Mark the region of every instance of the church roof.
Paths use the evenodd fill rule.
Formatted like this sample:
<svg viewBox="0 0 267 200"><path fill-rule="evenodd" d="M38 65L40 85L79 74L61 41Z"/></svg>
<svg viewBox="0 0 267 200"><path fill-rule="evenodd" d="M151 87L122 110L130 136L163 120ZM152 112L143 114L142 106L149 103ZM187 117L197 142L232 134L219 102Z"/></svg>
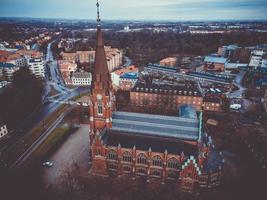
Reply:
<svg viewBox="0 0 267 200"><path fill-rule="evenodd" d="M185 140L196 141L198 140L198 133L199 127L198 129L199 122L197 118L193 119L181 117L175 117L167 116L138 113L120 112L116 111L118 112L113 112L112 121L112 126L111 130L119 132L126 132L127 134L136 135L153 136L169 138L173 138L181 140Z"/></svg>
<svg viewBox="0 0 267 200"><path fill-rule="evenodd" d="M175 139L164 138L160 137L156 137L145 135L132 135L126 132L110 130L108 130L104 135L102 139L105 144L109 146L113 146L116 147L120 144L121 147L131 149L135 146L138 150L148 151L150 147L152 151L162 153L166 150L171 154L179 155L183 152L187 155L197 155L198 150L196 145L194 145Z"/></svg>

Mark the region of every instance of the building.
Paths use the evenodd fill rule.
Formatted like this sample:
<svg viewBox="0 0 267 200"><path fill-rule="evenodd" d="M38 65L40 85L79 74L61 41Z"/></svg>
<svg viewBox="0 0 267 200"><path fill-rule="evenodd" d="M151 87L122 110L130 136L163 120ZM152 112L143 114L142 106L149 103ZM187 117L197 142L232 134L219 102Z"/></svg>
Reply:
<svg viewBox="0 0 267 200"><path fill-rule="evenodd" d="M132 89L135 85L137 83L138 79L139 68L135 66L132 65L125 68L119 69L111 73L111 77L114 88L115 87L122 90L128 90L128 91Z"/></svg>
<svg viewBox="0 0 267 200"><path fill-rule="evenodd" d="M222 46L218 48L217 54L222 57L225 57L227 46Z"/></svg>
<svg viewBox="0 0 267 200"><path fill-rule="evenodd" d="M249 62L251 51L249 48L243 47L239 47L235 45L230 45L226 46L222 46L218 48L217 54L221 57L227 58L230 62L247 63Z"/></svg>
<svg viewBox="0 0 267 200"><path fill-rule="evenodd" d="M11 63L0 62L0 79L7 81L12 81L13 75L15 72L19 70L19 69L20 68L15 65Z"/></svg>
<svg viewBox="0 0 267 200"><path fill-rule="evenodd" d="M124 176L136 179L143 177L147 182L154 181L161 183L173 183L176 189L192 192L196 187L210 187L220 184L222 173L223 159L221 154L217 153L213 147L211 138L203 131L202 124L202 113L192 115L182 113L192 109L181 109L181 116L177 117L115 111L115 99L105 53L101 29L100 25L97 26L96 47L96 58L93 72L92 87L89 104L90 106L90 130L89 134L90 142L90 158L92 163L91 174L102 176Z"/></svg>
<svg viewBox="0 0 267 200"><path fill-rule="evenodd" d="M4 137L4 136L8 134L7 126L0 121L0 139Z"/></svg>
<svg viewBox="0 0 267 200"><path fill-rule="evenodd" d="M76 61L80 63L93 63L95 58L94 57L95 51L77 51L76 54Z"/></svg>
<svg viewBox="0 0 267 200"><path fill-rule="evenodd" d="M235 51L233 57L232 62L244 63L248 64L246 63L249 63L250 58L251 54L251 50L248 48L242 47L238 47Z"/></svg>
<svg viewBox="0 0 267 200"><path fill-rule="evenodd" d="M176 69L172 67L164 66L156 64L153 64L149 63L144 69L146 71L150 73L156 73L168 75L169 73L169 75L173 75L177 73L177 69Z"/></svg>
<svg viewBox="0 0 267 200"><path fill-rule="evenodd" d="M175 57L167 57L169 58L162 59L159 64L163 66L167 66L174 67L177 65L177 58Z"/></svg>
<svg viewBox="0 0 267 200"><path fill-rule="evenodd" d="M62 52L61 55L63 60L72 62L81 63L86 63L93 64L95 60L95 51L78 51L74 53L68 53ZM120 66L121 64L122 66L122 57L123 59L122 53L123 52L116 48L111 48L110 46L106 46L105 49L106 53L106 57L108 65L108 68L110 72L114 70L115 68Z"/></svg>
<svg viewBox="0 0 267 200"><path fill-rule="evenodd" d="M44 63L43 58L39 57L41 58L27 58L27 63L28 67L30 70L36 77L45 78L45 67Z"/></svg>
<svg viewBox="0 0 267 200"><path fill-rule="evenodd" d="M236 45L228 45L226 48L225 54L224 57L231 61L233 61L234 55L236 51L238 48L238 46Z"/></svg>
<svg viewBox="0 0 267 200"><path fill-rule="evenodd" d="M246 69L248 65L249 64L241 63L231 63L229 62L225 64L225 71L232 71L239 70L241 68L245 68Z"/></svg>
<svg viewBox="0 0 267 200"><path fill-rule="evenodd" d="M267 90L266 88L264 97L262 101L266 112L267 112Z"/></svg>
<svg viewBox="0 0 267 200"><path fill-rule="evenodd" d="M203 98L197 86L193 85L175 86L147 84L137 83L133 89L130 93L130 103L136 106L144 107L153 109L158 108L169 110L176 111L180 105L186 104L191 105L198 111L202 110Z"/></svg>
<svg viewBox="0 0 267 200"><path fill-rule="evenodd" d="M77 59L76 53L68 53L62 52L61 54L62 58L64 61L77 62L78 58Z"/></svg>
<svg viewBox="0 0 267 200"><path fill-rule="evenodd" d="M6 81L1 81L0 79L0 89L3 88L8 85L8 82Z"/></svg>
<svg viewBox="0 0 267 200"><path fill-rule="evenodd" d="M119 88L122 90L126 91L130 91L133 87L134 88L138 80L138 74L136 73L127 73L125 74L120 76Z"/></svg>
<svg viewBox="0 0 267 200"><path fill-rule="evenodd" d="M219 112L223 111L223 102L221 98L214 96L205 96L203 99L203 110L206 111L210 111Z"/></svg>
<svg viewBox="0 0 267 200"><path fill-rule="evenodd" d="M20 49L22 50L18 50L16 53L22 56L26 57L35 58L39 58L43 57L43 53L39 51L33 50L28 50Z"/></svg>
<svg viewBox="0 0 267 200"><path fill-rule="evenodd" d="M61 73L64 80L69 79L72 73L74 73L77 69L77 65L74 61L58 60L58 65Z"/></svg>
<svg viewBox="0 0 267 200"><path fill-rule="evenodd" d="M262 50L254 50L253 52L252 50L250 61L248 66L255 69L258 68L260 68L262 64L262 58L264 54L264 51Z"/></svg>
<svg viewBox="0 0 267 200"><path fill-rule="evenodd" d="M207 71L222 71L220 72L224 71L226 62L227 62L227 59L222 57L208 56L206 56L204 60L204 70Z"/></svg>
<svg viewBox="0 0 267 200"><path fill-rule="evenodd" d="M92 77L91 73L87 72L74 72L71 77L71 82L73 86L89 86L91 85Z"/></svg>
<svg viewBox="0 0 267 200"><path fill-rule="evenodd" d="M106 52L108 68L110 72L114 70L116 69L114 68L121 66L123 61L122 51L116 48L112 48L109 46L105 46L105 52Z"/></svg>

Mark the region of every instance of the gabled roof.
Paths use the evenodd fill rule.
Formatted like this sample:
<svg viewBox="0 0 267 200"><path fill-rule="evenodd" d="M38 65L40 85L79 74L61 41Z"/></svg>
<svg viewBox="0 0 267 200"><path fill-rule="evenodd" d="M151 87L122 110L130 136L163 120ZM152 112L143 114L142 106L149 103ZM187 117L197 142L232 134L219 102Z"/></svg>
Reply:
<svg viewBox="0 0 267 200"><path fill-rule="evenodd" d="M159 137L166 138L174 138L180 140L187 140L196 141L198 140L199 122L198 118L190 119L192 118L177 117L165 116L161 115L157 115L138 113L121 112L115 111L117 112L113 112L113 121L111 130L119 132L126 132L130 135L138 135Z"/></svg>

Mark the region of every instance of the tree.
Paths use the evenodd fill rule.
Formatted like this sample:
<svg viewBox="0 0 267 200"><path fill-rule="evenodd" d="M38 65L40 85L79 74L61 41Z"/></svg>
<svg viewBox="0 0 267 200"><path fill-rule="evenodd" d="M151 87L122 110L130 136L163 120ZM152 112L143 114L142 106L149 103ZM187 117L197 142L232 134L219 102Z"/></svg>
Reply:
<svg viewBox="0 0 267 200"><path fill-rule="evenodd" d="M21 68L16 72L14 73L13 80L11 86L5 89L3 93L0 96L0 111L1 109L0 118L5 121L9 128L13 129L17 128L22 125L22 124L35 109L41 104L43 89L44 89L43 85L43 81L39 79L32 74L28 68Z"/></svg>

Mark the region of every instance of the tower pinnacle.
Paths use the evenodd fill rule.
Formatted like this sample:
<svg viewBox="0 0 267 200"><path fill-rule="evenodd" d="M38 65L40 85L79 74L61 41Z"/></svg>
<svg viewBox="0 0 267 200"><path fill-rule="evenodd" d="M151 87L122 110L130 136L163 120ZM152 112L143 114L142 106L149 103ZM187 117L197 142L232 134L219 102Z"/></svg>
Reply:
<svg viewBox="0 0 267 200"><path fill-rule="evenodd" d="M97 7L97 22L99 27L101 21L100 16L100 12L99 7L100 5L98 0L97 1L96 5Z"/></svg>

